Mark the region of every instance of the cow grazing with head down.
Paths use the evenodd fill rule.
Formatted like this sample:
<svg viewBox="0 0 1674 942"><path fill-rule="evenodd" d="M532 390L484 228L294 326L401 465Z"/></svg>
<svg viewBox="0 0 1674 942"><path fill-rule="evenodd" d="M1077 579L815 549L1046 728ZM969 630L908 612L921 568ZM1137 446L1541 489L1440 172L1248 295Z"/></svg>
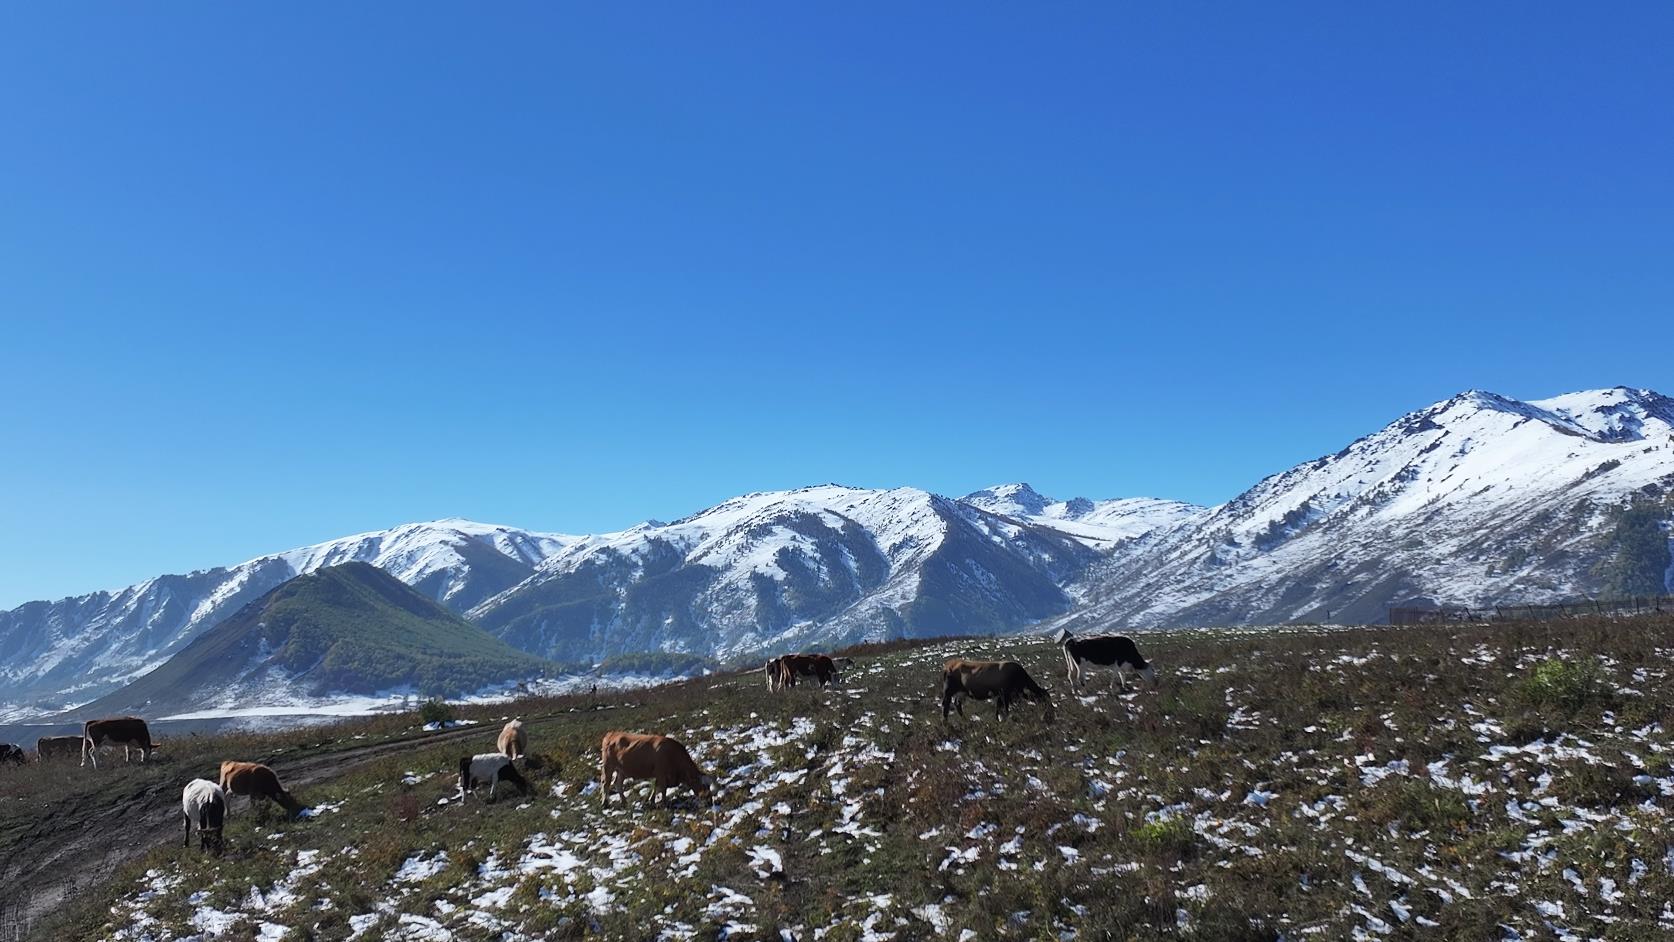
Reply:
<svg viewBox="0 0 1674 942"><path fill-rule="evenodd" d="M511 757L502 752L463 757L459 761L459 794L462 798L480 784L489 785L488 799L492 801L498 784L503 781L518 788L521 795L527 795L531 789L527 781L517 770Z"/></svg>
<svg viewBox="0 0 1674 942"><path fill-rule="evenodd" d="M85 766L90 758L97 769L97 750L106 744L121 745L124 749L125 762L130 761L130 750L139 749L142 762L148 761L150 753L160 745L152 741L147 724L143 719L130 716L87 721L84 725L82 761L81 765Z"/></svg>
<svg viewBox="0 0 1674 942"><path fill-rule="evenodd" d="M963 701L966 696L978 700L996 700L997 718L1003 720L1008 716L1011 703L1019 697L1046 704L1046 722L1053 722L1055 712L1048 692L1033 681L1021 664L1014 661L973 661L954 658L945 662L942 692L942 714L945 721L951 709L956 709L963 716Z"/></svg>
<svg viewBox="0 0 1674 942"><path fill-rule="evenodd" d="M257 763L237 761L224 761L220 768L220 786L228 796L239 795L249 796L252 808L257 799L274 802L282 807L293 818L305 809L281 784L275 772L267 766Z"/></svg>
<svg viewBox="0 0 1674 942"><path fill-rule="evenodd" d="M515 760L527 754L527 738L523 722L519 719L514 719L506 723L498 737L497 746L500 752L509 758Z"/></svg>
<svg viewBox="0 0 1674 942"><path fill-rule="evenodd" d="M37 756L42 761L74 757L81 752L84 741L83 736L73 735L40 737L37 741Z"/></svg>
<svg viewBox="0 0 1674 942"><path fill-rule="evenodd" d="M612 731L604 735L601 744L601 802L606 804L616 783L626 780L650 779L653 784L651 803L654 807L661 794L666 805L668 790L678 786L688 787L701 799L711 794L709 777L702 773L682 743L668 736Z"/></svg>
<svg viewBox="0 0 1674 942"><path fill-rule="evenodd" d="M1076 687L1081 686L1084 674L1083 661L1099 666L1111 666L1124 692L1128 687L1124 671L1130 669L1155 684L1155 669L1138 651L1132 638L1118 635L1077 638L1066 629L1058 632L1057 641L1063 650L1070 682Z"/></svg>
<svg viewBox="0 0 1674 942"><path fill-rule="evenodd" d="M837 677L837 668L832 658L824 654L787 654L768 662L769 682L770 689L774 689L773 679L776 663L778 678L778 689L795 686L798 677L813 677L823 689Z"/></svg>
<svg viewBox="0 0 1674 942"><path fill-rule="evenodd" d="M6 743L0 743L0 763L11 763L21 765L26 763L26 753L20 745Z"/></svg>
<svg viewBox="0 0 1674 942"><path fill-rule="evenodd" d="M224 848L223 830L227 809L227 800L224 790L216 783L203 779L195 779L183 788L182 805L184 828L183 847L189 847L191 831L195 823L200 837L200 850L220 855Z"/></svg>

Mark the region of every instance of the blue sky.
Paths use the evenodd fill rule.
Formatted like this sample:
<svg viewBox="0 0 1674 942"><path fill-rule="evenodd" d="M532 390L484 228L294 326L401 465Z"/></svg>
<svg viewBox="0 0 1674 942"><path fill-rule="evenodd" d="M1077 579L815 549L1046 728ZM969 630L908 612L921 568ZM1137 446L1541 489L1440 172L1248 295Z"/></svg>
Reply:
<svg viewBox="0 0 1674 942"><path fill-rule="evenodd" d="M1674 277L1673 5L1435 4L762 4L367 4L267 7L19 5L0 13L0 606L106 587L402 522L455 515L575 533L682 515L739 492L831 481L959 492L1016 479L1058 496L1155 495L1218 503L1270 472L1336 449L1404 412L1473 386L1526 398L1616 384L1670 388Z"/></svg>

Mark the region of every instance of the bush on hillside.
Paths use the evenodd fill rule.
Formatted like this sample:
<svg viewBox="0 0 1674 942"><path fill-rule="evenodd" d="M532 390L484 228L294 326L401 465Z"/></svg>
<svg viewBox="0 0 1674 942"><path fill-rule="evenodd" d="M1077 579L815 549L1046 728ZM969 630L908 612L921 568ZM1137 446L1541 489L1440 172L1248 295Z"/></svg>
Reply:
<svg viewBox="0 0 1674 942"><path fill-rule="evenodd" d="M456 715L454 709L444 701L435 699L424 701L418 708L419 717L426 724L435 723L439 724L449 722L455 719Z"/></svg>

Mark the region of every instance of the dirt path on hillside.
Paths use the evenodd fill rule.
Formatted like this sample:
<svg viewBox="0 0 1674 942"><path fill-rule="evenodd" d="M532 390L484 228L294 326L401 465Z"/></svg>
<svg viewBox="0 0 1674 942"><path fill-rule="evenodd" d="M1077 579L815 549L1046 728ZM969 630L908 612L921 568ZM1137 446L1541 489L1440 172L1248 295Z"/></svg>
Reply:
<svg viewBox="0 0 1674 942"><path fill-rule="evenodd" d="M33 927L79 891L111 877L118 868L164 842L181 840L180 781L169 779L141 784L130 790L117 790L103 807L89 807L68 798L54 805L49 813L40 816L0 863L0 909L0 942L9 938L10 924ZM472 726L291 758L275 757L268 762L291 789L328 780L371 761L456 740L487 737L484 725Z"/></svg>

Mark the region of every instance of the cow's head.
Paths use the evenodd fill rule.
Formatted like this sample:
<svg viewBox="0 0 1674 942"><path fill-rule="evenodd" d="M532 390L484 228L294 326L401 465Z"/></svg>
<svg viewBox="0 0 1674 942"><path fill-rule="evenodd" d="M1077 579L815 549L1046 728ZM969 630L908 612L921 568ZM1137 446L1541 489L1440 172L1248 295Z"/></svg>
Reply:
<svg viewBox="0 0 1674 942"><path fill-rule="evenodd" d="M1054 639L1056 644L1061 646L1065 644L1075 636L1067 629L1060 629L1056 634Z"/></svg>

